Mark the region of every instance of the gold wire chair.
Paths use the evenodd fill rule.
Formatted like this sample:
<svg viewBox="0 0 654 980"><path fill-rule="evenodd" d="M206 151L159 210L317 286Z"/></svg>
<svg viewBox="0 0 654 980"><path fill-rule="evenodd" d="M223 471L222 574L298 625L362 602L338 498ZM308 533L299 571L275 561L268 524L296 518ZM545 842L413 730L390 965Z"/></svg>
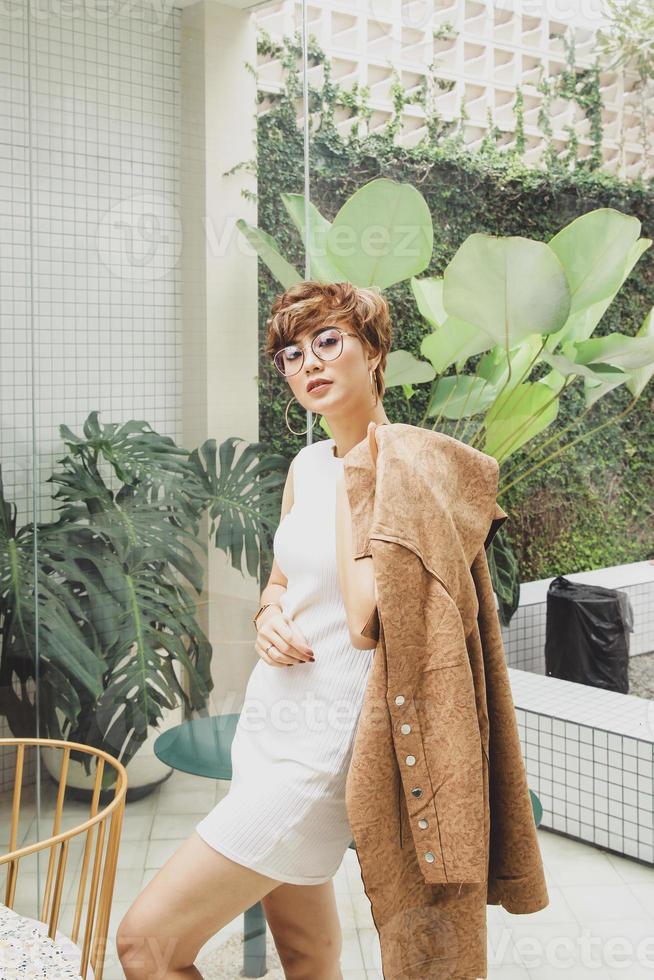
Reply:
<svg viewBox="0 0 654 980"><path fill-rule="evenodd" d="M102 980L112 899L127 787L127 774L123 765L107 752L81 743L43 738L1 738L0 750L16 749L14 784L8 854L0 855L0 868L8 864L4 905L13 909L20 859L38 851L50 851L40 920L48 925L49 939L56 939L70 841L87 834L80 868L71 941L77 945L85 898L87 903L79 970L81 977L86 980L89 962L96 980ZM21 808L26 749L37 751L40 746L60 750L62 756L51 837L19 848L16 847ZM60 832L71 750L95 757L96 768L88 819L69 830ZM115 771L114 798L98 812L98 805L106 767ZM92 860L89 894L86 881ZM97 836L93 855L93 842L97 827Z"/></svg>

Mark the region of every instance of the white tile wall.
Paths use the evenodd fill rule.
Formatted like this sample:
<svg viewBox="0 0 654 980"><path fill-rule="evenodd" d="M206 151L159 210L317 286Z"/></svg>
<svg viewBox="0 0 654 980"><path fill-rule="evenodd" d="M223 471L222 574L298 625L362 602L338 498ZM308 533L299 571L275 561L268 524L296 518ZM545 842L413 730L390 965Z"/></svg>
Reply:
<svg viewBox="0 0 654 980"><path fill-rule="evenodd" d="M7 4L0 6L0 450L7 492L17 501L21 521L31 516L32 423L36 447L36 483L42 519L49 516L49 491L44 481L61 446L57 429L62 422L77 431L88 412L96 408L105 422L142 418L164 433L178 437L181 428L180 215L179 211L180 109L180 9L160 0L155 4L108 5L104 18L95 4L33 5Z"/></svg>
<svg viewBox="0 0 654 980"><path fill-rule="evenodd" d="M182 239L179 204L181 139L180 98L180 9L167 0L122 4L0 4L0 456L6 493L17 505L19 525L33 518L32 490L39 520L47 520L52 512L47 478L62 447L57 429L62 422L77 432L91 409L99 411L102 422L145 419L156 429L177 439L181 433L181 317L179 257ZM5 719L0 718L0 737L10 736ZM0 786L8 787L12 773L0 774Z"/></svg>

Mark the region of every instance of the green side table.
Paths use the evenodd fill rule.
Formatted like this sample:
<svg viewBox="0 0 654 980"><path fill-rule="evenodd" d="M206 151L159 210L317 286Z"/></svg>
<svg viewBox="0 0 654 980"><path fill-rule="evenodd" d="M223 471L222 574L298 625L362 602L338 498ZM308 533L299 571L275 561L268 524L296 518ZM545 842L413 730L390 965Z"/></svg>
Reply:
<svg viewBox="0 0 654 980"><path fill-rule="evenodd" d="M239 714L227 714L198 718L185 722L162 733L153 744L156 757L174 769L209 778L224 780L232 780L231 747ZM267 972L266 961L266 919L261 901L244 911L244 950L243 977L261 977Z"/></svg>

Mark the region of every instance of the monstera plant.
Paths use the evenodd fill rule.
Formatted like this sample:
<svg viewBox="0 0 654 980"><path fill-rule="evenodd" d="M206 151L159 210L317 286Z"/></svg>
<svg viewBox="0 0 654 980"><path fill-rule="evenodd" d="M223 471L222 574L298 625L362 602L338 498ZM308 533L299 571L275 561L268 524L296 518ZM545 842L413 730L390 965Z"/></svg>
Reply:
<svg viewBox="0 0 654 980"><path fill-rule="evenodd" d="M515 236L470 235L458 248L440 277L418 277L430 264L435 233L427 203L415 187L383 178L367 182L346 201L331 222L299 194L282 194L282 200L307 250L311 277L323 281L349 281L356 285L384 288L408 279L419 316L426 326L419 357L401 348L390 353L384 375L386 387L402 387L411 421L434 429L446 419L450 434L496 457L501 466L499 496L535 470L632 410L654 373L654 307L649 310L632 335L617 333L593 337L597 325L651 240L640 237L641 221L611 208L600 208L577 217L546 242ZM489 564L503 625L507 625L519 602L519 568L502 528L489 546ZM236 224L284 289L302 279L298 272L281 254L272 237L242 220ZM565 443L565 432L577 425L600 399L622 385L632 396L625 409ZM575 383L583 385L584 409L570 425L547 437L546 431L556 419L562 394ZM412 420L410 401L417 385L430 385L426 411L420 419ZM522 449L518 464L510 459Z"/></svg>
<svg viewBox="0 0 654 980"><path fill-rule="evenodd" d="M36 706L29 697L28 684L39 667L39 729L44 737L77 741L105 749L127 764L166 709L184 703L190 711L204 708L213 685L210 673L211 646L196 617L196 603L204 585L199 530L201 517L208 514L211 539L229 556L233 567L241 570L244 553L248 574L256 577L261 553L270 556L287 462L281 455L266 453L260 445L245 443L237 457L237 439L229 438L218 447L212 439L190 453L142 421L102 425L94 411L86 420L81 438L64 425L59 429L67 451L51 475L56 515L52 522L17 527L16 508L6 499L0 475L0 708L15 736L30 736L36 729ZM179 682L174 666L183 666L187 689Z"/></svg>

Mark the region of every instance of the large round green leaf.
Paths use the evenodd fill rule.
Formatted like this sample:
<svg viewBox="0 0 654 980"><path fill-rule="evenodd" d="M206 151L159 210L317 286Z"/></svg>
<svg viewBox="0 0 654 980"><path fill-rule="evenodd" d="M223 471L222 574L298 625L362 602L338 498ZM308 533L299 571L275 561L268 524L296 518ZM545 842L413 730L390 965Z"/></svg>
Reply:
<svg viewBox="0 0 654 980"><path fill-rule="evenodd" d="M370 181L353 194L340 209L333 221L327 237L327 255L332 264L342 272L342 278L362 287L371 286L385 288L424 271L431 259L433 244L433 230L431 214L424 198L411 184L381 178Z"/></svg>
<svg viewBox="0 0 654 980"><path fill-rule="evenodd" d="M427 412L429 417L440 416L454 420L468 418L485 410L492 402L496 394L495 388L484 380L475 376L465 375L454 375L440 378L430 400Z"/></svg>
<svg viewBox="0 0 654 980"><path fill-rule="evenodd" d="M564 377L571 375L588 378L594 381L606 381L608 375L614 376L617 385L626 379L626 374L620 368L612 368L608 365L597 362L589 366L573 359L569 355L569 349L566 345L564 354L552 354L544 351L541 356L542 360L554 368Z"/></svg>
<svg viewBox="0 0 654 980"><path fill-rule="evenodd" d="M236 226L282 286L286 289L302 281L303 277L296 270L279 252L277 244L273 238L266 232L251 225L243 219L236 220Z"/></svg>
<svg viewBox="0 0 654 980"><path fill-rule="evenodd" d="M444 271L443 303L448 314L475 325L486 332L495 343L509 350L527 336L535 333L546 335L560 328L566 321L570 306L570 295L564 271L557 257L546 244L521 237L496 237L480 233L469 235L457 251Z"/></svg>
<svg viewBox="0 0 654 980"><path fill-rule="evenodd" d="M558 399L548 385L535 382L522 384L514 388L506 395L500 395L490 409L486 418L485 451L501 462L545 428L556 418L558 411Z"/></svg>
<svg viewBox="0 0 654 980"><path fill-rule="evenodd" d="M442 373L451 365L456 363L458 372L462 371L467 359L488 349L492 343L488 335L471 324L453 317L449 317L442 303L443 279L430 277L419 279L413 277L410 282L419 311L432 327L433 331L422 339L420 351L430 362L438 374Z"/></svg>
<svg viewBox="0 0 654 980"><path fill-rule="evenodd" d="M310 231L308 245L305 227L305 195L293 193L282 193L281 198L293 222L301 235L302 241L309 253L310 277L324 283L338 282L342 278L340 270L330 261L326 251L326 240L331 224L310 201L309 206L309 217Z"/></svg>
<svg viewBox="0 0 654 980"><path fill-rule="evenodd" d="M548 338L547 349L554 350L562 340L584 340L590 337L601 318L641 255L652 245L651 239L639 239L641 225L638 219L610 208L600 208L579 216L559 231L548 243L563 265L570 287L572 300L569 318L562 330Z"/></svg>
<svg viewBox="0 0 654 980"><path fill-rule="evenodd" d="M627 369L637 369L651 364L654 359L654 336L642 335L633 337L614 332L607 335L575 343L576 360L591 366L595 362L601 362Z"/></svg>
<svg viewBox="0 0 654 980"><path fill-rule="evenodd" d="M587 306L581 306L574 312L570 314L566 323L563 328L547 338L547 346L548 350L554 350L563 339L570 340L584 340L590 337L624 281L632 270L638 259L651 244L651 239L638 239L629 250L620 282L614 291Z"/></svg>
<svg viewBox="0 0 654 980"><path fill-rule="evenodd" d="M651 362L636 369L630 369L631 378L625 385L634 397L639 396L654 374L654 363ZM635 337L654 337L654 307L652 307L644 319Z"/></svg>
<svg viewBox="0 0 654 980"><path fill-rule="evenodd" d="M429 363L420 360L406 350L401 349L389 353L384 374L384 380L386 388L402 385L421 384L434 380L435 372Z"/></svg>
<svg viewBox="0 0 654 980"><path fill-rule="evenodd" d="M431 277L418 278L412 277L410 281L411 288L414 295L419 312L430 324L434 328L442 326L448 315L443 305L443 278Z"/></svg>
<svg viewBox="0 0 654 980"><path fill-rule="evenodd" d="M548 246L557 256L565 271L569 283L571 295L571 314L591 305L606 297L613 296L624 280L625 266L639 236L641 224L638 219L611 208L600 208L578 216L550 239ZM639 254L637 249L632 255Z"/></svg>
<svg viewBox="0 0 654 980"><path fill-rule="evenodd" d="M456 364L458 371L462 371L465 363L469 358L488 349L492 344L492 340L475 326L452 317L448 317L443 325L424 337L421 342L420 353L428 359L438 374L443 373L451 364Z"/></svg>

